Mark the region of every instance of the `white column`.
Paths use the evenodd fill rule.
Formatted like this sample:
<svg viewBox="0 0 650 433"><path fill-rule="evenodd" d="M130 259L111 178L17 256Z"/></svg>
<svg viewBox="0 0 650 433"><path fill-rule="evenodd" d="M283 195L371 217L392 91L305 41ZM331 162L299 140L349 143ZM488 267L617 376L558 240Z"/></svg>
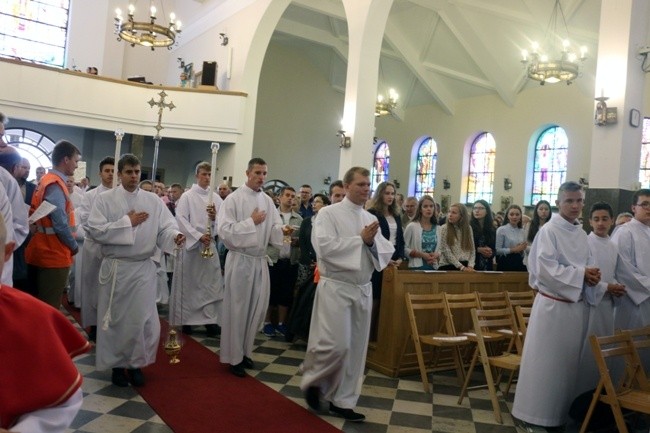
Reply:
<svg viewBox="0 0 650 433"><path fill-rule="evenodd" d="M371 153L374 134L374 108L377 95L379 60L384 31L393 0L343 0L348 24L349 46L345 97L342 128L352 139L352 147L341 149L339 168L339 178L342 178L346 171L353 166L360 166L370 168L372 161Z"/></svg>

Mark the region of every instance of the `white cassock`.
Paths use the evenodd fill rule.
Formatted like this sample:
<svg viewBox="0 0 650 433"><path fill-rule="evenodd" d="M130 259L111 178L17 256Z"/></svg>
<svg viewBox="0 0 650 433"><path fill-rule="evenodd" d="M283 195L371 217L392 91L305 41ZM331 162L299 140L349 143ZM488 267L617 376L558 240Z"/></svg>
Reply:
<svg viewBox="0 0 650 433"><path fill-rule="evenodd" d="M585 267L595 267L594 261L590 253L586 234L580 225L573 225L558 214L554 214L548 223L541 228L532 245L528 261L529 285L540 290L533 306L523 351L522 360L512 413L513 416L531 424L550 427L559 426L566 423L570 406L576 394L576 378L580 365L580 355L585 337L588 307L582 300L584 289L588 286L584 282Z"/></svg>
<svg viewBox="0 0 650 433"><path fill-rule="evenodd" d="M219 259L214 242L209 246L214 255L210 258L203 258L201 254L205 246L200 242L200 238L206 233L208 221L207 207L208 203L209 191L194 184L191 189L182 195L176 205L176 218L180 231L186 236L185 249L178 270L174 272L170 305L170 322L174 325L202 325L220 323L221 319L221 306L223 298L223 281ZM222 205L222 201L218 194L213 193L213 200L217 213ZM211 233L213 237L216 233L216 222L211 222Z"/></svg>
<svg viewBox="0 0 650 433"><path fill-rule="evenodd" d="M72 396L63 402L55 406L36 410L21 416L16 423L10 429L11 432L49 433L64 433L68 431L70 426L81 408L83 401L83 393L80 387Z"/></svg>
<svg viewBox="0 0 650 433"><path fill-rule="evenodd" d="M271 198L261 190L255 191L244 185L226 197L220 209L217 218L217 232L220 239L229 250L224 276L225 283L220 351L220 362L234 365L239 364L244 356L251 357L255 337L263 322L269 302L270 284L266 248L269 243L279 248L283 246L282 220ZM266 220L256 226L250 216L255 208L266 212Z"/></svg>
<svg viewBox="0 0 650 433"><path fill-rule="evenodd" d="M13 241L14 237L13 222L13 216L11 203L7 195L4 185L0 181L0 213L3 217L5 223L6 237L6 242ZM13 286L12 274L13 270L13 262L4 264L3 272L0 279L0 283L9 286ZM11 269L7 272L8 265L11 265ZM4 250L2 252L4 255Z"/></svg>
<svg viewBox="0 0 650 433"><path fill-rule="evenodd" d="M626 295L622 296L616 306L615 321L615 329L630 329L650 325L650 227L634 219L618 227L611 240L616 244L623 264L620 268L617 277L620 282L626 286Z"/></svg>
<svg viewBox="0 0 650 433"><path fill-rule="evenodd" d="M77 254L72 258L73 262L70 272L69 281L68 298L77 308L81 308L82 301L81 288L81 282L82 254ZM85 233L83 228L80 224L78 218L78 210L80 209L83 199L84 193L79 191L77 186L70 195L70 198L73 206L76 226L72 230L80 250L82 250Z"/></svg>
<svg viewBox="0 0 650 433"><path fill-rule="evenodd" d="M11 206L11 217L10 219L5 216L8 234L7 241L11 240L15 241L14 252L24 241L29 233L28 212L29 206L25 204L20 188L15 178L6 170L0 166L0 182L4 187L7 198L2 205L9 203ZM5 262L0 281L1 279L2 284L13 286L13 255Z"/></svg>
<svg viewBox="0 0 650 433"><path fill-rule="evenodd" d="M102 259L101 250L101 245L95 241L88 232L88 220L91 210L98 195L110 189L101 185L83 194L83 198L80 206L75 211L76 223L78 227L82 227L84 232L84 241L81 245L81 258L80 275L78 279L81 289L80 293L81 313L82 327L97 326L97 303L98 279L99 271Z"/></svg>
<svg viewBox="0 0 650 433"><path fill-rule="evenodd" d="M317 218L313 220L312 243L317 256L320 276L313 308L307 352L302 367L303 375L300 387L303 391L312 386L318 386L325 399L342 408L354 408L360 395L368 343L372 305L372 286L370 281L373 271L381 271L387 266L394 252L392 243L383 237L380 231L375 235L373 248L366 246L360 235L363 227L378 219L346 198L342 202L320 209Z"/></svg>
<svg viewBox="0 0 650 433"><path fill-rule="evenodd" d="M98 371L113 367L140 368L155 362L157 347L160 335L160 325L156 305L156 266L152 259L157 246L165 251L173 251L174 239L179 233L175 219L157 195L138 189L131 193L120 187L99 194L88 218L88 232L95 241L101 244L102 261L99 273L98 308L98 324L96 354L96 364ZM127 213L132 210L149 213L148 220L133 228Z"/></svg>
<svg viewBox="0 0 650 433"><path fill-rule="evenodd" d="M576 395L596 388L600 377L589 339L590 335L605 336L614 334L614 305L615 299L607 291L608 284L612 283L616 284L616 273L618 258L618 249L609 237L599 237L592 231L588 236L588 242L591 253L594 258L596 267L600 268L601 280L596 286L586 286L583 299L588 303L588 313L587 326L582 351L576 391Z"/></svg>

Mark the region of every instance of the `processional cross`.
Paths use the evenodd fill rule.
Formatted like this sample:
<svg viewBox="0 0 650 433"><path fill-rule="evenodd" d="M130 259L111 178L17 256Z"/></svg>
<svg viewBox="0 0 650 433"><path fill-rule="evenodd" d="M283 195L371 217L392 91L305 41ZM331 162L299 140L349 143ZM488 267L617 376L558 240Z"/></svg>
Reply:
<svg viewBox="0 0 650 433"><path fill-rule="evenodd" d="M157 164L159 145L161 139L160 132L163 128L161 124L163 112L164 108L169 108L170 112L175 107L174 103L171 101L167 103L165 101L166 93L164 90L157 94L161 97L158 101L154 101L153 96L148 103L152 109L156 105L158 108L158 120L155 128L157 131L156 136L154 136L155 144L151 178L152 182L156 181L155 175L156 175Z"/></svg>

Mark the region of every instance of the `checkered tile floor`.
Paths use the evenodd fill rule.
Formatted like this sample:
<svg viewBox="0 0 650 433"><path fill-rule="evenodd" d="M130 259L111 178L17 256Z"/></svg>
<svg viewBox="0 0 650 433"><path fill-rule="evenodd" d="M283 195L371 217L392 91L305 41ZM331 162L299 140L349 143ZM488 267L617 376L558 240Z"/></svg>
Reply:
<svg viewBox="0 0 650 433"><path fill-rule="evenodd" d="M364 433L418 433L422 432L471 433L516 433L509 411L512 404L512 396L507 403L502 402L504 425L495 422L487 390L473 390L460 406L456 404L459 390L454 373L435 375L433 381L435 392L432 396L423 392L419 376L396 379L368 370L357 409L368 417L365 423L350 423L338 418L322 415L323 419L345 432ZM76 363L84 378L84 402L81 410L68 433L166 433L172 431L143 400L134 389L114 387L110 382L110 371L100 372L94 369L94 352L76 359ZM266 385L306 408L299 386L300 380L297 370L304 356L306 344L302 342L291 344L279 338L269 338L259 333L253 357L257 370L248 372ZM198 326L196 332L191 336L217 354L220 340L206 337Z"/></svg>

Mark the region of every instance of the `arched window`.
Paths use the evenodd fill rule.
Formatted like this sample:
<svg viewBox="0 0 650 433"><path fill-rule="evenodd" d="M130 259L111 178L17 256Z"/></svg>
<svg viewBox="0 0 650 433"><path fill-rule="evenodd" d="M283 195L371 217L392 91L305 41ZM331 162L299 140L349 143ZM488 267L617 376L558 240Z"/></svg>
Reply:
<svg viewBox="0 0 650 433"><path fill-rule="evenodd" d="M16 147L22 157L26 158L30 161L31 170L28 179L36 178L35 171L37 167L43 167L47 169L52 167L50 156L55 144L50 138L34 130L18 128L10 128L5 130L5 139L9 145Z"/></svg>
<svg viewBox="0 0 650 433"><path fill-rule="evenodd" d="M434 194L437 157L437 143L430 137L423 140L418 149L416 166L414 195L419 199L423 195L430 195Z"/></svg>
<svg viewBox="0 0 650 433"><path fill-rule="evenodd" d="M472 144L469 157L469 169L466 203L472 203L479 199L485 200L489 203L493 203L494 168L496 152L496 146L494 138L490 133L484 132L477 137Z"/></svg>
<svg viewBox="0 0 650 433"><path fill-rule="evenodd" d="M543 199L553 203L557 195L557 191L566 178L568 145L568 138L563 128L557 126L553 126L543 131L538 137L535 149L531 200L530 204L535 205L538 201Z"/></svg>
<svg viewBox="0 0 650 433"><path fill-rule="evenodd" d="M388 145L385 141L380 142L375 151L373 161L373 165L371 171L371 191L375 191L380 183L388 180L390 161L390 153Z"/></svg>
<svg viewBox="0 0 650 433"><path fill-rule="evenodd" d="M69 12L69 0L43 1L5 0L0 3L0 15L2 24L0 28L0 55L54 66L63 67L65 59Z"/></svg>
<svg viewBox="0 0 650 433"><path fill-rule="evenodd" d="M639 181L641 184L641 188L650 188L650 118L644 118L643 123L642 138L642 142L640 164Z"/></svg>

